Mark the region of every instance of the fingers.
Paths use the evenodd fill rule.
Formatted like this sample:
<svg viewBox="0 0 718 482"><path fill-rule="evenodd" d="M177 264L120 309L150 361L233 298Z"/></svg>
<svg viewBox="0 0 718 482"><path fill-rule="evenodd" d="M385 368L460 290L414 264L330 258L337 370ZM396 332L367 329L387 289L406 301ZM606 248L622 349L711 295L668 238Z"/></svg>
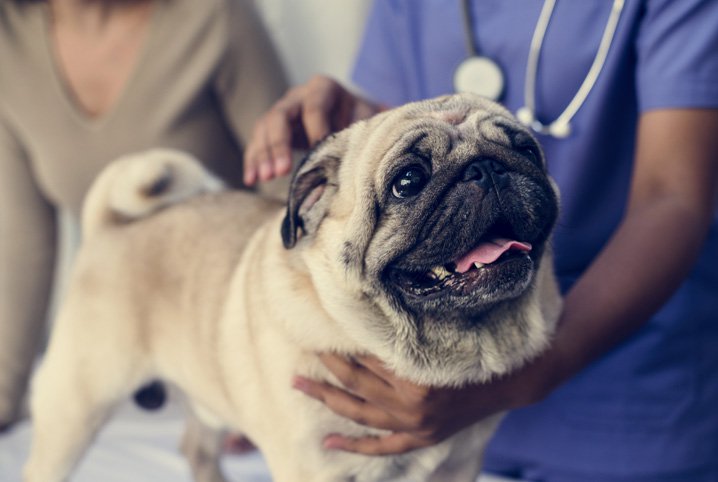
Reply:
<svg viewBox="0 0 718 482"><path fill-rule="evenodd" d="M245 150L244 161L244 181L246 185L252 186L258 181L267 181L276 176L287 174L291 167L291 149L293 142L293 125L300 121L301 105L299 101L301 94L295 90L291 90L281 99L256 123L250 140Z"/></svg>
<svg viewBox="0 0 718 482"><path fill-rule="evenodd" d="M320 358L325 367L337 378L342 388L327 383L296 377L293 386L324 404L336 414L365 426L392 431L388 436L352 438L334 434L325 438L324 447L372 455L396 454L435 444L464 426L453 420L457 403L452 390L432 389L396 377L376 358L369 356L360 356L348 358L330 354L319 354Z"/></svg>
<svg viewBox="0 0 718 482"><path fill-rule="evenodd" d="M436 395L430 388L412 383L397 377L392 373L376 358L369 356L360 356L350 359L335 355L325 353L319 355L320 360L336 377L344 389L356 397L364 401L364 406L381 409L392 421L391 426L393 430L416 432L430 428L434 423L433 411ZM354 406L354 410L359 411L360 407Z"/></svg>
<svg viewBox="0 0 718 482"><path fill-rule="evenodd" d="M348 358L328 353L323 353L318 356L322 362L337 378L346 389L353 393L360 393L362 397L377 401L381 400L386 393L392 389L391 385L382 377L359 362L359 358Z"/></svg>
<svg viewBox="0 0 718 482"><path fill-rule="evenodd" d="M321 361L340 382L341 388L326 383L309 380L299 377L300 385L294 387L323 402L335 412L360 424L378 428L400 431L421 432L432 426L433 418L428 416L424 403L427 397L427 389L408 383L401 387L398 381L378 360L372 357L361 357L367 364L373 367L370 369L357 361L330 354L320 354ZM372 369L389 378L396 380L397 388L376 373Z"/></svg>
<svg viewBox="0 0 718 482"><path fill-rule="evenodd" d="M264 132L265 153L264 162L260 164L258 175L260 181L268 181L274 177L287 174L291 166L291 148L293 141L292 128L291 124L299 119L299 112L293 104L288 105L280 104L270 112L263 126Z"/></svg>
<svg viewBox="0 0 718 482"><path fill-rule="evenodd" d="M392 431L389 435L351 438L337 434L329 435L324 441L325 448L375 455L399 454L438 443L476 421L506 409L507 405L505 389L506 382L497 381L490 385L478 384L459 387L429 387L399 378L386 368L380 360L371 356L357 356L349 358L328 354L319 354L323 364L338 380L342 388L330 384L297 377L294 382L295 388L320 401L337 414L365 426Z"/></svg>
<svg viewBox="0 0 718 482"><path fill-rule="evenodd" d="M346 127L349 122L340 122L341 125L334 125L333 118L343 104L353 104L355 97L341 86L338 82L328 77L316 76L306 84L290 89L257 123L245 150L244 163L244 183L251 186L258 181L267 181L279 175L287 174L291 168L291 148L306 148L311 147L328 135L335 129Z"/></svg>
<svg viewBox="0 0 718 482"><path fill-rule="evenodd" d="M379 408L369 404L364 400L346 391L326 383L314 381L300 377L296 377L293 383L294 387L310 397L320 401L336 414L349 419L361 425L388 430L399 430L398 423L388 414Z"/></svg>
<svg viewBox="0 0 718 482"><path fill-rule="evenodd" d="M336 81L322 76L315 76L308 83L302 105L302 120L306 133L308 142L310 146L314 145L332 132L331 118L339 111L343 100L343 96L348 94ZM336 129L341 129L345 125L338 125Z"/></svg>
<svg viewBox="0 0 718 482"><path fill-rule="evenodd" d="M372 372L376 376L382 380L387 384L396 387L401 384L402 380L396 377L384 364L381 360L373 356L363 355L365 356L356 356L354 359L357 364Z"/></svg>
<svg viewBox="0 0 718 482"><path fill-rule="evenodd" d="M243 172L243 181L245 185L250 186L254 185L259 180L259 171L261 166L269 162L269 157L265 148L266 144L265 139L265 129L264 124L260 121L255 125L250 143L246 146L244 151Z"/></svg>
<svg viewBox="0 0 718 482"><path fill-rule="evenodd" d="M351 438L336 434L328 435L323 442L324 449L334 450L338 450L376 456L387 455L395 455L404 453L421 448L433 445L436 441L418 438L406 433L393 433L388 435L379 437L371 437Z"/></svg>
<svg viewBox="0 0 718 482"><path fill-rule="evenodd" d="M350 360L339 356L327 354L320 354L320 359L339 380L346 389L364 399L380 406L385 410L393 414L396 418L405 422L405 428L421 428L425 422L420 416L434 401L436 392L428 387L419 385L398 377L392 372L378 359L372 356L356 356Z"/></svg>

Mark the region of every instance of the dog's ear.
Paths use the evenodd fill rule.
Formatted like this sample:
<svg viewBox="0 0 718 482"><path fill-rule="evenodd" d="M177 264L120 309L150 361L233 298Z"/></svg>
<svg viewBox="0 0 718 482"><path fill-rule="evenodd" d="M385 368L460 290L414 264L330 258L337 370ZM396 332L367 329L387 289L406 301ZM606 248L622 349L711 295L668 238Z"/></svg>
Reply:
<svg viewBox="0 0 718 482"><path fill-rule="evenodd" d="M282 237L285 248L289 249L294 247L300 236L314 233L326 215L332 198L338 187L338 170L343 156L346 150L347 135L346 130L328 137L315 147L297 166L290 185L287 206L287 212L282 224Z"/></svg>

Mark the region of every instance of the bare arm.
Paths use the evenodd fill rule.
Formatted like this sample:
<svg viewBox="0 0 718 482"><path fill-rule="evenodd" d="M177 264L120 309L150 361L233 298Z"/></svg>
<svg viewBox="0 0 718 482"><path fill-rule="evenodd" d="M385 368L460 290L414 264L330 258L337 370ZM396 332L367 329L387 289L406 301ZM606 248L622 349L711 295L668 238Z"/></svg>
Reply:
<svg viewBox="0 0 718 482"><path fill-rule="evenodd" d="M536 402L643 325L673 293L694 264L713 217L718 190L718 109L654 110L643 115L640 120L634 173L625 217L609 243L567 295L555 342L550 350L519 372L495 382L454 390L419 387L396 378L372 358L352 362L333 356L324 356L325 364L336 374L348 391L306 379L296 379L295 387L322 401L336 412L366 425L393 430L393 434L385 437L352 439L334 434L325 439L326 447L370 454L400 453L436 443L468 425L499 411L515 408Z"/></svg>
<svg viewBox="0 0 718 482"><path fill-rule="evenodd" d="M570 364L567 375L572 375L613 345L640 327L670 296L693 266L712 219L718 193L718 110L673 110L649 112L642 117L639 127L637 154L628 207L623 221L609 243L568 295L556 346Z"/></svg>

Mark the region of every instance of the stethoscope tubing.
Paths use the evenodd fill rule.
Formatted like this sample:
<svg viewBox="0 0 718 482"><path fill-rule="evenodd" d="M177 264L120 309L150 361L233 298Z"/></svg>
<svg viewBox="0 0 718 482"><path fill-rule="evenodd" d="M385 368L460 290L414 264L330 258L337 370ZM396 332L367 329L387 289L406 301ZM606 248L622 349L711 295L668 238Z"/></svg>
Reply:
<svg viewBox="0 0 718 482"><path fill-rule="evenodd" d="M539 60L545 37L557 0L545 0L535 27L530 46L524 82L524 105L516 113L520 121L529 126L537 132L560 138L567 137L571 133L570 122L585 102L596 82L604 66L609 51L611 47L624 5L626 0L614 0L609 17L605 27L595 56L590 68L577 92L562 113L553 121L547 124L539 122L536 118L536 106L535 97ZM471 0L461 0L461 5L466 47L469 58L480 56L476 43L471 6Z"/></svg>

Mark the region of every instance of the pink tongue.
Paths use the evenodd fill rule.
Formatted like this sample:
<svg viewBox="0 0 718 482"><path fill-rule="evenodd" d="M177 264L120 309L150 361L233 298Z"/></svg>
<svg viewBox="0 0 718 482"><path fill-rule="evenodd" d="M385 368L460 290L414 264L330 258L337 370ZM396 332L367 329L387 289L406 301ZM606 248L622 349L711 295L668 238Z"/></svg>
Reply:
<svg viewBox="0 0 718 482"><path fill-rule="evenodd" d="M460 273L465 273L477 262L484 264L489 264L495 261L504 253L509 250L514 249L520 251L529 252L533 247L528 243L502 238L496 238L482 243L466 255L456 262L456 271Z"/></svg>

